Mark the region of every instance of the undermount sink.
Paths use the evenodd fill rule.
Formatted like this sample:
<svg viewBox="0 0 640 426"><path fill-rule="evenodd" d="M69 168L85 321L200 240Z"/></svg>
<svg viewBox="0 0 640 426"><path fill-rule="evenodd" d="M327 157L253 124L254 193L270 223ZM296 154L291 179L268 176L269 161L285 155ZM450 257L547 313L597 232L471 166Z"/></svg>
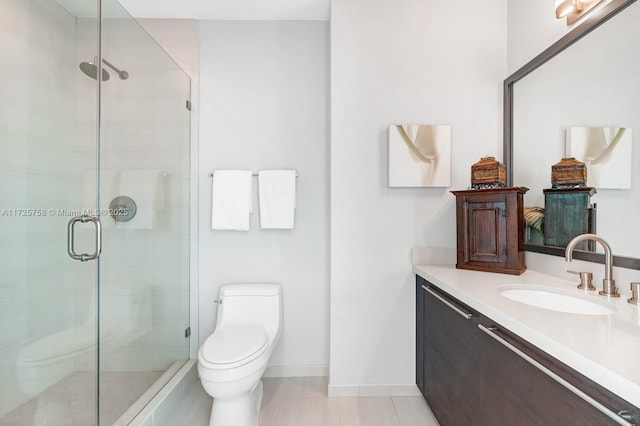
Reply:
<svg viewBox="0 0 640 426"><path fill-rule="evenodd" d="M601 301L593 300L595 296L582 295L575 292L542 285L531 285L517 284L499 286L498 290L502 296L521 303L545 309L562 312L569 313L589 315L609 315L615 312L614 308Z"/></svg>

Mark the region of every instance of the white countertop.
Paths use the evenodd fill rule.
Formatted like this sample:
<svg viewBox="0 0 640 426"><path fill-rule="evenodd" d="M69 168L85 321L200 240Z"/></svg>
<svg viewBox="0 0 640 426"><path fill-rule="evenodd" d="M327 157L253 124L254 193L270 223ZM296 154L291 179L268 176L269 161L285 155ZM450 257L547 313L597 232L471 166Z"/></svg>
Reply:
<svg viewBox="0 0 640 426"><path fill-rule="evenodd" d="M627 303L627 297L609 298L593 294L588 296L617 310L612 315L588 315L564 313L535 307L506 298L499 293L498 287L507 284L524 284L543 285L573 291L578 295L586 294L576 288L577 282L572 282L529 270L519 276L458 269L451 265L440 266L432 265L413 265L415 273L524 339L636 406L640 408L640 308ZM594 279L594 285L601 290L602 284Z"/></svg>

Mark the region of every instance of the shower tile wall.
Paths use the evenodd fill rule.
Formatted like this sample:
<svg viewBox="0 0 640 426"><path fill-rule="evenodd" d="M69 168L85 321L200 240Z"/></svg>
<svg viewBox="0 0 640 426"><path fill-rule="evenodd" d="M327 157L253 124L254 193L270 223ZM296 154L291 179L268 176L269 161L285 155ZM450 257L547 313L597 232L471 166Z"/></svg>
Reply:
<svg viewBox="0 0 640 426"><path fill-rule="evenodd" d="M73 265L65 251L67 218L53 215L32 217L12 216L12 209L35 209L62 208L72 203L75 176L72 170L75 120L75 20L55 2L44 0L3 0L0 16L0 53L4 63L0 75L0 210L0 264L0 386L0 415L28 398L15 380L15 361L20 350L35 340L71 325L78 307L73 297Z"/></svg>

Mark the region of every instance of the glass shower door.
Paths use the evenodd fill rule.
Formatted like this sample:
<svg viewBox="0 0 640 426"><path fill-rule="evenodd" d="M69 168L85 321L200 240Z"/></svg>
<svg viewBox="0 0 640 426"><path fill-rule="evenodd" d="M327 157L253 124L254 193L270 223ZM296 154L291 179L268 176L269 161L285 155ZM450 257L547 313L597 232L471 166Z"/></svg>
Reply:
<svg viewBox="0 0 640 426"><path fill-rule="evenodd" d="M78 23L77 16L59 2L48 0L0 0L0 55L6 65L0 72L0 244L0 424L20 424L29 425L96 424L97 382L96 370L98 261L89 259L96 254L97 181L97 82L83 75L78 65L96 55L98 22L96 18L97 2L85 2L93 15ZM77 37L79 24L88 34L80 46ZM91 218L76 219L70 229L68 221L83 214ZM68 250L79 258L73 261ZM75 235L69 241L69 231Z"/></svg>

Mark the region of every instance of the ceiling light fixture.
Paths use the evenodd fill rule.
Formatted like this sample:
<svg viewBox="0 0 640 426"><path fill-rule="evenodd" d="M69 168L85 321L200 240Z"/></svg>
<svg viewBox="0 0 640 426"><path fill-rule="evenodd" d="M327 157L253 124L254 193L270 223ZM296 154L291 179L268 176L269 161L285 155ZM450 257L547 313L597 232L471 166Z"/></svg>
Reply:
<svg viewBox="0 0 640 426"><path fill-rule="evenodd" d="M603 0L555 0L555 13L558 20L566 17L567 25L573 24L576 20L585 14Z"/></svg>

